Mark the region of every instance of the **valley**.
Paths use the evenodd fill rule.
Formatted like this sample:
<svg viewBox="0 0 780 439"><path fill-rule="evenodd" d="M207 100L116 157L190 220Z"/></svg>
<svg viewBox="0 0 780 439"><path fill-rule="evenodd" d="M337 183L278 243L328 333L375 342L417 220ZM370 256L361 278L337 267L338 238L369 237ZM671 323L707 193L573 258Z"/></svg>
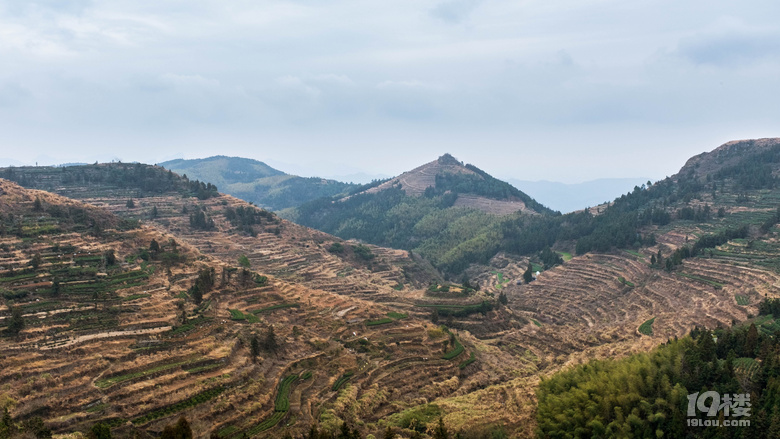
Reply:
<svg viewBox="0 0 780 439"><path fill-rule="evenodd" d="M157 166L116 163L67 168L26 167L0 170L0 184L0 286L6 306L0 313L2 324L18 320L13 311L18 307L25 327L4 335L0 399L19 423L38 417L56 433L85 431L97 421L110 426L115 437L154 436L185 414L197 436L223 438L301 436L314 426L337 434L343 422L364 434L382 435L387 427L403 437L431 433L439 417L451 431L482 438L500 430L508 437L534 437L539 381L592 359L622 358L686 335L694 328L730 327L733 323L754 322L769 335L775 328L774 318L757 319L761 300L780 297L780 244L776 230L779 195L772 184L744 182L737 158L776 151L779 142L731 143L686 165L679 175L619 198L604 212L557 215L516 194L500 199L466 194L456 196L468 209L440 211L404 227L435 231L424 244L413 248L379 246L408 236L370 240L336 236L300 225L218 191L212 184L190 181ZM416 214L412 207L438 202L465 182L424 172L395 178L342 201L325 199L330 205L357 203L376 194L399 196L388 223ZM506 244L525 225L555 231L554 238L513 253ZM601 250L601 228L628 237ZM444 263L457 252L478 256L465 265ZM551 248L567 260L548 264L540 253ZM447 156L440 165L481 175ZM717 242L718 234L742 228L741 237ZM300 210L315 218L325 201ZM492 210L491 203L511 203L518 210ZM467 224L485 226L476 232L454 233ZM501 245L481 247L479 239L492 239ZM523 277L527 270L540 273L531 283ZM612 227L630 216L634 223ZM444 238L456 244L441 249Z"/></svg>

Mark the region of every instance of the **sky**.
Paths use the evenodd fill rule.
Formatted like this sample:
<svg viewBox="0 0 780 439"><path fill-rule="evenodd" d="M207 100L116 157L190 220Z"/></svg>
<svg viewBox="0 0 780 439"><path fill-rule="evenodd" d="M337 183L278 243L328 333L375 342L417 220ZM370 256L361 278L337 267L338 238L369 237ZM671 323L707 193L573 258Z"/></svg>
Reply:
<svg viewBox="0 0 780 439"><path fill-rule="evenodd" d="M175 158L197 158L220 154L256 158L287 172L325 176L363 172L374 175L395 175L448 153L499 178L572 182L643 175L656 180L675 173L688 158L731 140L780 136L780 1L562 0L416 0L182 1L0 0L0 165L49 164L119 160L155 163Z"/></svg>

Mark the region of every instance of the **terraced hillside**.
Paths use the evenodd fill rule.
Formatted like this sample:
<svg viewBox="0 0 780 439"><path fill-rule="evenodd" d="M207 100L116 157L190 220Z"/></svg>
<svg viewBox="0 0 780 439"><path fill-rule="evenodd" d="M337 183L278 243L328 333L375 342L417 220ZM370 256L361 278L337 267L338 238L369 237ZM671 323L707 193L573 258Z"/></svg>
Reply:
<svg viewBox="0 0 780 439"><path fill-rule="evenodd" d="M21 331L21 339L5 338L3 348L32 356L12 360L2 381L13 390L39 375L57 377L65 361L58 352L71 351L90 358L81 364L87 371L73 393L89 395L55 408L36 409L45 401L37 387L28 400L14 390L8 397L22 402L11 410L16 419L39 415L59 431L73 431L101 419L117 425L115 432L130 435L134 429L156 433L183 413L191 420L200 438L214 432L221 437L272 436L306 431L312 423L334 432L344 420L364 433L381 434L388 425L407 438L416 430L422 433L441 416L448 427L469 437L491 434L498 428L522 438L534 435L535 389L541 377L576 363L648 350L672 337L686 335L693 327L726 327L758 315L758 302L765 297L780 297L777 191L767 186L749 187L735 175L686 175L653 185L613 203L622 218L634 218L625 228L636 245L571 255L580 244L573 239L553 243L566 262L547 266L535 251L521 255L505 252L491 258L488 266L470 268L462 282L444 281L413 253L345 241L280 219L229 196L188 192L189 184L162 194L131 186L56 184L55 169L15 169L18 174L48 173L40 180L100 207L91 210L107 218L97 232L140 234L135 242L117 253L125 271L106 272L106 283L143 275L163 286L173 285L165 297L151 287L117 293L154 311L143 321L162 322L164 314L173 330L151 325L135 328L161 330L160 334L123 333L107 339L79 338L77 346L47 350L31 327ZM169 275L153 257L142 267L142 250L149 251L153 235L164 253L170 251L169 236L186 252L186 261L173 264ZM10 253L2 260L18 269L32 260L24 236L9 235ZM52 218L29 224L6 220L16 230L42 230L35 240L46 240L61 227ZM204 269L214 267L214 287L203 295L201 306L192 303ZM24 218L35 219L35 195L26 195ZM76 235L89 237L98 222L81 222ZM93 323L109 321L98 302ZM529 264L540 276L529 283L523 277ZM777 322L763 318L757 325L770 333ZM262 347L254 361L251 348L255 334ZM178 300L184 300L188 323L181 322ZM28 364L39 364L32 375L19 372ZM118 227L135 227L138 220L144 227L113 232ZM126 256L138 255L133 266Z"/></svg>
<svg viewBox="0 0 780 439"><path fill-rule="evenodd" d="M223 437L262 434L277 436L282 425L299 434L317 420L322 428L337 431L342 419L379 430L374 422L422 401L452 394L465 386L478 387L484 378L471 355L480 342L465 333L447 330L351 295L318 290L230 265L152 227L138 226L100 209L42 192L26 190L0 179L0 210L3 216L1 285L6 306L0 317L8 328L0 340L2 397L16 423L39 417L54 432L84 431L97 421L110 425L119 436L159 432L179 416L186 415L200 437L215 433ZM11 325L16 308L21 310L22 328ZM259 339L260 352L251 352L254 337Z"/></svg>

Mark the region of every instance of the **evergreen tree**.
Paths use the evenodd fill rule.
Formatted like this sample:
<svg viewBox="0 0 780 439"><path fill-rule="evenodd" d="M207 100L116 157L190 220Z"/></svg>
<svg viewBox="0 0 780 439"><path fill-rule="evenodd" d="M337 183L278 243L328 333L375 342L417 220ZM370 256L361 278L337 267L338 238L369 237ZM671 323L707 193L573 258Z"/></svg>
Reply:
<svg viewBox="0 0 780 439"><path fill-rule="evenodd" d="M60 294L61 288L60 282L57 278L53 278L52 283L52 296L57 298Z"/></svg>
<svg viewBox="0 0 780 439"><path fill-rule="evenodd" d="M258 338L256 334L253 334L250 341L250 351L253 361L256 361L256 359L260 352L260 343Z"/></svg>
<svg viewBox="0 0 780 439"><path fill-rule="evenodd" d="M11 307L11 315L8 320L8 324L7 329L9 333L13 335L17 335L25 326L25 322L22 313L21 307L17 306Z"/></svg>
<svg viewBox="0 0 780 439"><path fill-rule="evenodd" d="M97 422L92 426L88 435L89 439L112 439L111 430L109 426L101 422Z"/></svg>
<svg viewBox="0 0 780 439"><path fill-rule="evenodd" d="M181 416L175 425L169 425L164 428L160 436L160 439L193 439L193 433L189 423L184 416Z"/></svg>
<svg viewBox="0 0 780 439"><path fill-rule="evenodd" d="M132 198L130 200L129 198L126 204L126 207L130 209L135 208L135 204Z"/></svg>
<svg viewBox="0 0 780 439"><path fill-rule="evenodd" d="M278 341L272 324L266 330L262 341L262 345L263 349L269 352L276 353L279 348Z"/></svg>
<svg viewBox="0 0 780 439"><path fill-rule="evenodd" d="M438 424L434 429L432 435L433 439L449 439L450 437L449 433L444 424L442 417L439 417Z"/></svg>
<svg viewBox="0 0 780 439"><path fill-rule="evenodd" d="M525 283L530 283L533 279L533 269L531 264L530 261L526 270L523 274L523 278Z"/></svg>
<svg viewBox="0 0 780 439"><path fill-rule="evenodd" d="M0 439L6 439L11 437L15 432L15 427L7 407L6 405L3 410L2 418L0 418Z"/></svg>

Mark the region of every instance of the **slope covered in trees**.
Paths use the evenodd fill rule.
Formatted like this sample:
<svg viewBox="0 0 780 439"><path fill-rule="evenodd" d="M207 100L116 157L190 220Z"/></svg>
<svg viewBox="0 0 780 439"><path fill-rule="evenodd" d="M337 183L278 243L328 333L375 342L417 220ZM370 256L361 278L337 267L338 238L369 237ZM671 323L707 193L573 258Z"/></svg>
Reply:
<svg viewBox="0 0 780 439"><path fill-rule="evenodd" d="M295 207L312 200L323 197L329 197L345 193L359 185L314 177L309 178L290 175L275 169L262 162L250 159L235 157L215 156L207 158L188 160L180 159L163 162L159 165L174 172L216 184L223 192L275 211Z"/></svg>
<svg viewBox="0 0 780 439"><path fill-rule="evenodd" d="M768 333L757 330L755 323L734 328L709 330L696 328L686 338L671 340L648 353L641 353L619 360L598 360L560 372L541 382L538 392L538 431L540 437L665 437L752 438L759 434L775 438L780 431L780 332ZM713 412L697 410L690 416L692 394L695 405L699 394L712 390L722 396L718 401ZM723 422L737 420L748 421L747 425L730 428L708 427L689 424L689 418ZM730 402L726 403L722 395L727 395ZM737 395L743 395L741 402Z"/></svg>

